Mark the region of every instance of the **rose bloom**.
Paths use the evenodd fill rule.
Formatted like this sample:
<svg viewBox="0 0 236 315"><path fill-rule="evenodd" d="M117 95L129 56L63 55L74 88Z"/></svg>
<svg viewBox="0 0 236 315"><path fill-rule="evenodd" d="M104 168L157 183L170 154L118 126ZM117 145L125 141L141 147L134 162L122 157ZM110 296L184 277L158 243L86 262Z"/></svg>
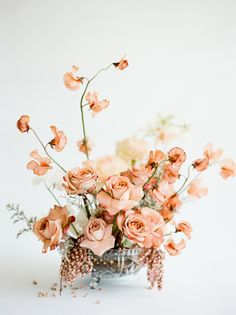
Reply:
<svg viewBox="0 0 236 315"><path fill-rule="evenodd" d="M42 251L44 253L46 253L48 249L53 250L59 243L63 235L63 228L67 225L68 221L68 212L66 207L59 207L55 205L53 209L50 209L49 215L46 217L44 217L34 223L33 231L36 235L44 244Z"/></svg>
<svg viewBox="0 0 236 315"><path fill-rule="evenodd" d="M192 228L189 222L182 220L184 221L180 221L176 228L177 232L183 232L188 239L191 239Z"/></svg>
<svg viewBox="0 0 236 315"><path fill-rule="evenodd" d="M31 157L35 160L31 160L26 166L28 170L29 169L32 170L35 175L41 176L47 173L48 170L53 168L50 165L51 161L50 159L46 157L42 157L39 155L37 150L35 150L30 153L30 157Z"/></svg>
<svg viewBox="0 0 236 315"><path fill-rule="evenodd" d="M202 187L201 183L201 179L196 179L192 181L191 181L188 188L187 193L193 197L198 198L200 198L208 194L208 190L206 187Z"/></svg>
<svg viewBox="0 0 236 315"><path fill-rule="evenodd" d="M220 174L224 179L226 179L230 177L234 177L236 174L236 164L233 160L229 159L224 159L220 164L221 169Z"/></svg>
<svg viewBox="0 0 236 315"><path fill-rule="evenodd" d="M151 171L144 167L144 166L140 166L142 167L129 169L126 171L121 173L122 176L124 176L128 177L133 184L137 186L142 186L147 182L148 178L152 175Z"/></svg>
<svg viewBox="0 0 236 315"><path fill-rule="evenodd" d="M179 167L185 162L186 158L186 154L183 149L177 147L173 147L168 153L169 160L171 164L173 164L177 167Z"/></svg>
<svg viewBox="0 0 236 315"><path fill-rule="evenodd" d="M112 64L117 68L121 70L124 70L127 66L128 68L128 60L127 60L123 58L118 62Z"/></svg>
<svg viewBox="0 0 236 315"><path fill-rule="evenodd" d="M173 218L174 215L176 210L177 210L181 207L182 203L177 195L173 195L173 196L167 199L162 206L162 208L160 212L161 215L163 216L164 220L169 221Z"/></svg>
<svg viewBox="0 0 236 315"><path fill-rule="evenodd" d="M84 235L87 238L79 244L81 245L79 246L87 248L93 251L94 254L98 256L102 256L104 252L114 247L115 242L115 238L112 234L112 224L108 225L107 225L105 221L99 218L90 218L86 227L85 226Z"/></svg>
<svg viewBox="0 0 236 315"><path fill-rule="evenodd" d="M168 240L164 245L164 246L167 251L171 256L175 256L181 253L182 249L184 249L186 245L185 239L184 241L183 239L178 243L177 244L172 240Z"/></svg>
<svg viewBox="0 0 236 315"><path fill-rule="evenodd" d="M51 147L55 149L56 151L61 152L64 148L67 142L67 138L63 132L64 131L58 131L58 128L55 126L50 126L51 129L55 137L55 138L50 141L50 143Z"/></svg>
<svg viewBox="0 0 236 315"><path fill-rule="evenodd" d="M117 175L124 171L128 168L128 164L123 160L117 156L113 155L107 155L109 156L105 156L94 161L94 164L98 174L99 179L103 182L109 177L113 175Z"/></svg>
<svg viewBox="0 0 236 315"><path fill-rule="evenodd" d="M141 247L149 248L153 247L155 248L159 248L163 241L164 227L165 223L161 215L156 211L149 208L144 207L139 210L135 210L124 211L118 215L117 220L117 224L119 228L126 237L131 241L137 244Z"/></svg>
<svg viewBox="0 0 236 315"><path fill-rule="evenodd" d="M158 150L154 150L156 151L150 151L149 154L149 160L148 158L147 166L155 167L157 165L162 161L164 160L166 156L165 155L162 151Z"/></svg>
<svg viewBox="0 0 236 315"><path fill-rule="evenodd" d="M127 162L129 163L142 160L146 154L148 145L146 141L132 137L133 138L128 138L121 141L116 144L116 154L121 158Z"/></svg>
<svg viewBox="0 0 236 315"><path fill-rule="evenodd" d="M27 132L28 132L28 131L30 128L29 124L30 118L30 117L26 115L22 115L24 116L21 116L19 120L17 122L17 127L22 133Z"/></svg>
<svg viewBox="0 0 236 315"><path fill-rule="evenodd" d="M67 184L63 184L63 186L68 194L82 194L90 192L92 192L96 187L97 174L95 170L91 167L87 167L79 168L79 167L71 170L64 176L64 180Z"/></svg>
<svg viewBox="0 0 236 315"><path fill-rule="evenodd" d="M72 68L71 72L66 72L63 78L64 83L66 88L67 88L72 91L74 91L78 90L83 82L83 80L81 76L80 78L77 74L79 68L76 66L72 66Z"/></svg>
<svg viewBox="0 0 236 315"><path fill-rule="evenodd" d="M128 210L132 208L137 205L142 198L144 193L142 187L133 185L128 178L124 176L120 176L116 175L117 176L110 176L105 183L105 188L98 193L97 199L101 207L107 210L111 215L115 215L117 213L121 210Z"/></svg>
<svg viewBox="0 0 236 315"><path fill-rule="evenodd" d="M92 92L88 92L86 95L85 99L89 104L90 108L92 111L92 116L95 117L97 113L101 112L104 109L108 107L110 103L109 101L105 99L101 101L98 100L98 93L96 92L90 93Z"/></svg>
<svg viewBox="0 0 236 315"><path fill-rule="evenodd" d="M85 144L85 139L80 140L76 142L76 146L78 147L79 151L85 154L86 154L86 146L87 148L87 153L90 154L94 145L93 144L93 143L88 137L86 142Z"/></svg>
<svg viewBox="0 0 236 315"><path fill-rule="evenodd" d="M195 169L200 172L206 170L208 168L209 164L209 157L207 156L203 157L205 158L198 159L193 162L193 164L192 164Z"/></svg>

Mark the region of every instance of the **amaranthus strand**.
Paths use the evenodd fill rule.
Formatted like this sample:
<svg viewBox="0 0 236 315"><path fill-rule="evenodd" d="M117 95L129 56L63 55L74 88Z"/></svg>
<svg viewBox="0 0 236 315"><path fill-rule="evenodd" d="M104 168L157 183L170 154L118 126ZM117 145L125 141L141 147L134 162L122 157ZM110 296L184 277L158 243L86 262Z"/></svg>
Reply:
<svg viewBox="0 0 236 315"><path fill-rule="evenodd" d="M87 104L83 104L83 101L87 90L89 85L100 73L109 69L113 64L113 63L108 66L104 68L103 68L96 73L92 78L87 81L86 85L81 97L80 102L81 120L82 121L83 137L85 139L83 139L85 147L85 152L87 160L89 160L89 156L87 144L87 138L86 134L85 121L83 107L89 104L85 103Z"/></svg>
<svg viewBox="0 0 236 315"><path fill-rule="evenodd" d="M37 139L43 148L46 154L60 169L66 173L68 172L53 158L52 157L48 152L46 147L47 147L48 144L45 146L37 134L34 129L33 130L31 126L30 129L34 134Z"/></svg>

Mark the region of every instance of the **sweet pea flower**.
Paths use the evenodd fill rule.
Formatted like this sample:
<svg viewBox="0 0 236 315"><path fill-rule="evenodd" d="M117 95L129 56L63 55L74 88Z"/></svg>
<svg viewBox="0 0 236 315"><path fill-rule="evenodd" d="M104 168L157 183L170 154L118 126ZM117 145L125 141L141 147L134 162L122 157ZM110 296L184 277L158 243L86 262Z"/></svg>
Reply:
<svg viewBox="0 0 236 315"><path fill-rule="evenodd" d="M152 168L159 164L162 161L166 158L165 153L163 153L163 152L159 150L154 150L156 151L151 151L149 152L149 156L147 164L147 166L151 166Z"/></svg>
<svg viewBox="0 0 236 315"><path fill-rule="evenodd" d="M219 158L222 156L223 152L223 150L221 149L213 150L213 145L211 144L207 144L205 148L204 155L209 157L209 161L212 163L218 162Z"/></svg>
<svg viewBox="0 0 236 315"><path fill-rule="evenodd" d="M163 179L158 185L157 188L155 188L151 191L149 193L156 202L160 205L162 205L172 194L173 196L173 186L168 183L168 182Z"/></svg>
<svg viewBox="0 0 236 315"><path fill-rule="evenodd" d="M200 172L206 170L208 168L209 164L209 158L210 157L206 156L200 159L195 160L192 165L196 170Z"/></svg>
<svg viewBox="0 0 236 315"><path fill-rule="evenodd" d="M179 167L177 167L173 164L169 164L164 167L163 179L165 180L170 184L171 184L175 183L178 178L179 180L180 175L179 174Z"/></svg>
<svg viewBox="0 0 236 315"><path fill-rule="evenodd" d="M174 195L169 198L163 203L162 208L160 212L161 215L163 216L164 220L169 221L173 218L174 215L176 210L177 210L181 207L182 203L177 195Z"/></svg>
<svg viewBox="0 0 236 315"><path fill-rule="evenodd" d="M146 168L147 167L142 166L137 168L134 167L126 171L121 173L122 176L125 176L129 178L131 182L132 183L136 186L142 186L147 182L148 178L152 175L151 171Z"/></svg>
<svg viewBox="0 0 236 315"><path fill-rule="evenodd" d="M28 132L28 131L30 128L29 124L30 118L28 115L22 115L18 121L17 122L17 128L18 128L20 132L25 133L23 132Z"/></svg>
<svg viewBox="0 0 236 315"><path fill-rule="evenodd" d="M51 160L47 157L41 157L38 152L39 151L35 150L31 152L30 157L31 157L35 160L32 160L28 163L26 167L34 172L35 175L41 176L47 173L48 170L53 168L50 166Z"/></svg>
<svg viewBox="0 0 236 315"><path fill-rule="evenodd" d="M46 253L48 249L53 250L59 243L62 238L63 234L63 228L67 226L68 220L68 211L66 207L59 207L55 205L54 204L54 208L50 210L49 215L40 219L40 220L36 221L33 228L33 231L36 235L44 244L42 252Z"/></svg>
<svg viewBox="0 0 236 315"><path fill-rule="evenodd" d="M80 152L84 153L85 155L86 153L90 154L94 145L93 144L93 143L88 137L85 143L85 139L79 140L76 142L76 145ZM87 147L87 151L86 149Z"/></svg>
<svg viewBox="0 0 236 315"><path fill-rule="evenodd" d="M184 221L180 221L177 226L176 229L177 232L181 232L185 234L185 236L189 239L191 239L192 228L189 222L182 220Z"/></svg>
<svg viewBox="0 0 236 315"><path fill-rule="evenodd" d="M60 130L60 132L56 126L50 126L51 129L55 137L55 138L50 141L50 144L52 148L59 152L61 152L64 148L67 142L67 138L63 132L63 131Z"/></svg>
<svg viewBox="0 0 236 315"><path fill-rule="evenodd" d="M98 93L96 92L90 93L92 92L88 92L85 98L86 100L89 104L90 109L92 110L92 116L95 117L97 113L101 112L104 109L108 107L110 103L109 101L105 99L101 101L98 100Z"/></svg>
<svg viewBox="0 0 236 315"><path fill-rule="evenodd" d="M80 87L83 82L83 78L78 76L77 73L79 68L76 66L72 66L72 68L71 72L66 72L63 78L64 83L66 88L72 91L80 90L79 89Z"/></svg>
<svg viewBox="0 0 236 315"><path fill-rule="evenodd" d="M220 164L220 169L221 167L220 174L224 179L228 179L230 177L234 177L236 174L236 163L231 159L224 159Z"/></svg>
<svg viewBox="0 0 236 315"><path fill-rule="evenodd" d="M184 249L186 247L186 243L185 240L182 239L179 243L176 244L173 240L168 240L164 245L164 246L167 251L171 256L175 256L181 253L182 249Z"/></svg>
<svg viewBox="0 0 236 315"><path fill-rule="evenodd" d="M115 238L112 234L112 224L108 225L107 225L105 221L99 218L90 218L86 227L85 226L84 235L87 238L79 244L81 245L79 246L87 248L93 251L94 254L98 256L102 256L104 252L114 247L115 242Z"/></svg>
<svg viewBox="0 0 236 315"><path fill-rule="evenodd" d="M192 181L191 181L188 188L187 193L193 197L198 198L200 198L208 194L208 190L206 187L202 187L201 183L201 179L196 179Z"/></svg>
<svg viewBox="0 0 236 315"><path fill-rule="evenodd" d="M107 210L111 215L115 215L117 213L121 210L128 210L138 205L139 202L142 198L144 193L142 187L133 185L130 181L128 177L122 176L113 176L109 177L105 183L104 189L99 192L97 196L97 199L101 207Z"/></svg>
<svg viewBox="0 0 236 315"><path fill-rule="evenodd" d="M113 63L114 66L120 70L123 70L128 67L129 63L128 65L128 60L123 58L118 62Z"/></svg>
<svg viewBox="0 0 236 315"><path fill-rule="evenodd" d="M180 148L176 147L174 147L168 152L168 156L170 163L176 166L177 167L179 167L185 162L186 158L186 154L184 150Z"/></svg>

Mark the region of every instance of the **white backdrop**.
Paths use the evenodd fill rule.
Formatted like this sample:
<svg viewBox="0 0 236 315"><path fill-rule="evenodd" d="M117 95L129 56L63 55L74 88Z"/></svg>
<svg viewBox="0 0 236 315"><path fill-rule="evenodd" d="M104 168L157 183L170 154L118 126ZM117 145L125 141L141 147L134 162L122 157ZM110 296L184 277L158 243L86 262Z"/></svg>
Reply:
<svg viewBox="0 0 236 315"><path fill-rule="evenodd" d="M0 314L59 314L72 313L121 314L150 312L160 314L223 314L232 315L236 313L235 291L235 179L224 182L212 171L207 181L209 185L209 196L197 204L188 204L183 210L183 217L191 221L194 231L192 239L179 257L168 257L166 264L165 286L161 293L148 291L144 274L137 279L124 281L105 282L102 291L89 292L88 297L73 299L67 291L61 298L36 298L37 290L47 290L56 279L60 260L56 253L41 255L41 245L33 235L24 235L20 241L15 240L16 226L12 227L4 205L9 202L19 202L28 214L44 215L53 201L43 187L32 187L32 174L24 168L29 159L28 155L37 145L32 135L21 135L15 128L16 121L21 114L30 114L33 125L45 140L51 135L48 125L54 124L63 129L69 138L69 143L65 151L58 157L68 169L81 163L81 157L74 145L76 140L82 137L77 95L63 88L62 77L72 64L79 64L82 74L90 76L97 70L127 54L131 66L122 72L110 71L100 77L93 87L112 102L110 107L95 119L87 118L89 134L96 142L95 157L113 152L115 141L132 134L159 112L185 114L192 124L191 137L183 146L197 158L206 143L210 141L218 147L223 147L227 155L236 159L235 133L236 98L235 94L236 70L236 2L228 0L197 0L141 1L43 0L0 0L0 33L1 39L0 62L0 109L1 169L0 204L1 208L0 235L1 252L0 257ZM34 278L38 281L38 289L31 286Z"/></svg>

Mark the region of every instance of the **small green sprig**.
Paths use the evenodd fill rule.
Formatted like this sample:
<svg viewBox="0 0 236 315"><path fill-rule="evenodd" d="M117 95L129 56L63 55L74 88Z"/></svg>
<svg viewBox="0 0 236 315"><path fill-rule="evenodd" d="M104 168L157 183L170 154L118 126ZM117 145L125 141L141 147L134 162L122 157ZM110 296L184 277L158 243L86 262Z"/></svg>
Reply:
<svg viewBox="0 0 236 315"><path fill-rule="evenodd" d="M26 232L32 231L33 230L33 226L37 219L37 217L30 217L28 218L25 214L23 210L20 210L19 204L15 205L16 204L8 204L6 207L8 211L13 213L11 216L12 221L13 219L13 224L15 224L21 221L26 225L20 230L18 232L16 236L17 238Z"/></svg>

